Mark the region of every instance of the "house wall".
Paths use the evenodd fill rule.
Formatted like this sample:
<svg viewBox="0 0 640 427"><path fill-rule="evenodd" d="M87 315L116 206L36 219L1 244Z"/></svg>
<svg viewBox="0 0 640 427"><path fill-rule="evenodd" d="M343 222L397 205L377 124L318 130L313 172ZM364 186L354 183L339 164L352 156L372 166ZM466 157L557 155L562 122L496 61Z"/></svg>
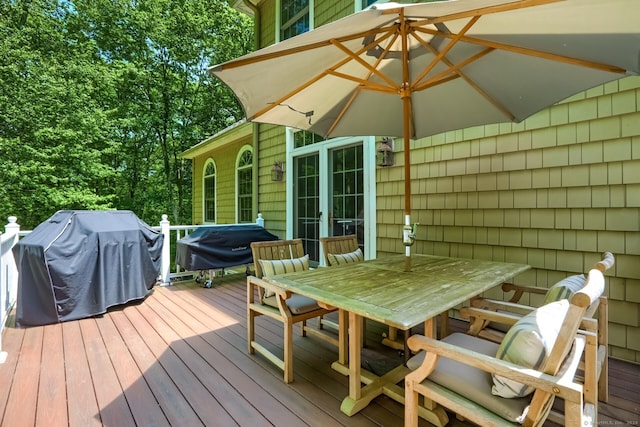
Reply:
<svg viewBox="0 0 640 427"><path fill-rule="evenodd" d="M193 206L193 224L203 224L203 178L204 166L208 158L214 159L216 167L216 194L217 224L231 224L236 223L236 162L239 151L246 145L251 146L252 140L250 136L247 138L243 138L202 154L193 159L193 180L192 184L194 197ZM254 152L254 162L256 157Z"/></svg>
<svg viewBox="0 0 640 427"><path fill-rule="evenodd" d="M258 211L263 214L265 221L265 227L271 232L277 235L281 238L285 238L286 234L286 177L281 181L277 182L271 181L271 171L275 162L284 162L286 159L286 148L285 129L284 127L265 124L259 124L259 172Z"/></svg>
<svg viewBox="0 0 640 427"><path fill-rule="evenodd" d="M607 274L606 294L609 298L610 355L640 363L640 111L640 77L629 77L575 96L518 124L503 124L471 128L439 135L412 142L412 221L420 223L413 253L510 261L529 264L533 269L518 277L516 282L548 287L565 276L586 272L606 250L615 254L616 264ZM378 248L379 253L396 253L404 251L400 238L404 204L402 143L396 140L396 167L377 170ZM502 297L502 291L496 290L491 297Z"/></svg>
<svg viewBox="0 0 640 427"><path fill-rule="evenodd" d="M317 0L315 2L315 26L316 28L320 26L346 16L354 12L354 0L344 0L325 2Z"/></svg>
<svg viewBox="0 0 640 427"><path fill-rule="evenodd" d="M275 17L276 9L276 4L275 0L266 0L260 4L259 8L260 12L259 19L260 17L260 25L259 46L262 48L270 45L275 42L275 27L276 21Z"/></svg>
<svg viewBox="0 0 640 427"><path fill-rule="evenodd" d="M518 124L498 124L455 131L412 142L412 220L419 223L417 240L411 251L418 253L522 262L532 266L531 270L517 278L516 282L548 287L565 276L584 272L607 250L616 255L616 265L608 272L606 293L609 298L610 356L640 363L640 112L640 77L629 77L573 97ZM286 205L285 182L271 182L270 172L274 162L285 160L285 128L262 124L257 126L259 137L259 169L258 211L263 214L268 229L284 238L286 229ZM396 140L396 166L377 170L377 246L379 254L404 252L400 237L403 220L404 192L401 141ZM353 2L315 0L315 27L352 12ZM275 0L268 0L260 4L260 46L267 46L275 41ZM488 293L493 297L504 297L500 291Z"/></svg>

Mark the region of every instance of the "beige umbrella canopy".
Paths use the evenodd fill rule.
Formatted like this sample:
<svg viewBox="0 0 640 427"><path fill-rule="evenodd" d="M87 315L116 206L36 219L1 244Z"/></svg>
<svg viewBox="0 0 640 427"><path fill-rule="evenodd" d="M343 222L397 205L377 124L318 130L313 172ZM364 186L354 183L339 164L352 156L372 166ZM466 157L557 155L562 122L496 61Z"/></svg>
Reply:
<svg viewBox="0 0 640 427"><path fill-rule="evenodd" d="M576 93L626 75L640 73L640 0L452 0L448 1L404 5L392 3L381 4L210 69L234 91L250 121L283 125L306 130L328 137L368 135L404 137L405 221L410 224L411 201L409 141L413 139L476 125L524 120L528 116Z"/></svg>

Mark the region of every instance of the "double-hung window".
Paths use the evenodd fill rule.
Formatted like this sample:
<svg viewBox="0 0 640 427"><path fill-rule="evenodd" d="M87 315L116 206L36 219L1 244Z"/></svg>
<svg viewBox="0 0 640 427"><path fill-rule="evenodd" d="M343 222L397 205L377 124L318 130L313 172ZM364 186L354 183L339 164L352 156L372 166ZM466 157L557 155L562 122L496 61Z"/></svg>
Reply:
<svg viewBox="0 0 640 427"><path fill-rule="evenodd" d="M279 17L280 23L280 41L285 40L292 37L306 32L312 29L311 15L310 12L312 0L280 0L280 13Z"/></svg>

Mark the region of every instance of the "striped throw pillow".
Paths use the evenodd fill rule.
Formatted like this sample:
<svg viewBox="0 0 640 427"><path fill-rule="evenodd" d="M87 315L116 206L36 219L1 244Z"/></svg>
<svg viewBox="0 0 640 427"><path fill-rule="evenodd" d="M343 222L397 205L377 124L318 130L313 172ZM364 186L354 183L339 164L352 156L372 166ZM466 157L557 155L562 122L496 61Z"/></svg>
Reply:
<svg viewBox="0 0 640 427"><path fill-rule="evenodd" d="M564 299L543 306L535 310L521 319L508 331L498 349L496 357L527 368L539 369L546 360L554 345L570 305L568 300ZM532 393L534 389L521 383L493 374L492 394L507 398L523 397Z"/></svg>
<svg viewBox="0 0 640 427"><path fill-rule="evenodd" d="M354 251L349 253L341 254L333 254L329 253L327 257L330 265L331 266L354 263L360 262L364 260L363 254L360 248L358 248Z"/></svg>
<svg viewBox="0 0 640 427"><path fill-rule="evenodd" d="M267 277L275 275L295 272L309 270L309 257L308 254L300 258L277 260L258 260L263 273L263 277ZM266 298L274 295L274 293L267 291L263 297Z"/></svg>
<svg viewBox="0 0 640 427"><path fill-rule="evenodd" d="M585 275L581 274L568 277L554 284L546 293L544 303L545 304L563 299L570 299L573 294L584 287L586 280Z"/></svg>

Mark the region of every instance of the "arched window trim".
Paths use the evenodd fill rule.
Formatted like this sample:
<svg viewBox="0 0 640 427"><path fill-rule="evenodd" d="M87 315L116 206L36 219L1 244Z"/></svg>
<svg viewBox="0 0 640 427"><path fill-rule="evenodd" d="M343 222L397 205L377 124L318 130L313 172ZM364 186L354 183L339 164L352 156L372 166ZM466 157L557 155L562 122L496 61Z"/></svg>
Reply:
<svg viewBox="0 0 640 427"><path fill-rule="evenodd" d="M203 167L202 184L202 217L203 223L217 223L217 173L218 169L214 160L208 157ZM213 218L209 218L207 210L207 179L213 178L213 207L212 205L213 213ZM208 175L208 170L211 165L213 168L213 173Z"/></svg>
<svg viewBox="0 0 640 427"><path fill-rule="evenodd" d="M239 151L236 160L236 172L235 170L236 183L235 187L236 191L235 197L236 203L236 223L246 223L253 222L253 167L253 163L255 160L253 149L250 145L244 145ZM241 173L246 171L250 176L250 183L241 182ZM241 164L241 162L246 161L246 153L249 153L251 157L249 163ZM241 193L241 187L248 189L248 193ZM244 212L246 216L243 218L242 212Z"/></svg>

